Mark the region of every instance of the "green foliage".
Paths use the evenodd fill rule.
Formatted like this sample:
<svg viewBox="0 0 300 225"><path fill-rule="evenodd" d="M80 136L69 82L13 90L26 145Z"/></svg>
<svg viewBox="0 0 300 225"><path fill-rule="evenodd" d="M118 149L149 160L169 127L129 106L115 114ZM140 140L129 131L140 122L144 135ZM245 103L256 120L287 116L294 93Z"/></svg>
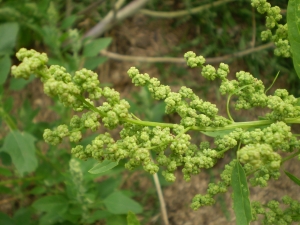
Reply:
<svg viewBox="0 0 300 225"><path fill-rule="evenodd" d="M239 162L236 162L234 168L232 172L232 179L231 183L233 191L233 199L234 209L236 217L236 223L240 225L248 225L252 219L251 207L249 197L249 193L246 175L242 167Z"/></svg>
<svg viewBox="0 0 300 225"><path fill-rule="evenodd" d="M127 215L127 225L140 225L140 223L136 217L136 215L132 212L129 211Z"/></svg>
<svg viewBox="0 0 300 225"><path fill-rule="evenodd" d="M110 170L118 165L118 163L117 162L113 162L106 160L101 163L97 164L92 168L88 171L90 172L88 173L95 174L103 173Z"/></svg>
<svg viewBox="0 0 300 225"><path fill-rule="evenodd" d="M288 5L287 12L288 14L287 19L289 28L288 31L289 43L290 41L293 58L294 67L297 73L299 78L300 78L300 64L299 66L300 61L300 57L299 53L300 47L300 41L299 43L300 37L300 32L299 15L300 15L299 11L300 1L294 0L290 0Z"/></svg>
<svg viewBox="0 0 300 225"><path fill-rule="evenodd" d="M26 133L22 133L18 131L11 131L5 138L3 146L0 150L1 151L5 152L10 155L11 158L14 165L15 165L18 172L21 176L25 174L23 173L28 173L32 172L36 169L38 164L37 159L35 153L35 145L34 147L35 138L30 134Z"/></svg>
<svg viewBox="0 0 300 225"><path fill-rule="evenodd" d="M285 174L295 183L299 186L300 186L300 179L295 176L292 174L286 171L285 170Z"/></svg>

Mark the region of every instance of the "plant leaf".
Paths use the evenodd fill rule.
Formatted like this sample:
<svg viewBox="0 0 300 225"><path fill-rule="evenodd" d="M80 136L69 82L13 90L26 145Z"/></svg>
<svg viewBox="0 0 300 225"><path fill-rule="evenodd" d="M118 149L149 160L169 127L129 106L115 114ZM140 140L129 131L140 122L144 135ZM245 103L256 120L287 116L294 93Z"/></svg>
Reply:
<svg viewBox="0 0 300 225"><path fill-rule="evenodd" d="M110 170L118 165L118 162L113 162L108 160L104 160L103 162L97 164L92 168L88 171L88 172L92 174L96 174L103 173L109 170Z"/></svg>
<svg viewBox="0 0 300 225"><path fill-rule="evenodd" d="M56 214L62 215L67 211L68 207L68 202L67 198L62 195L49 195L51 196L47 196L40 198L34 202L32 206L38 211L50 213L54 212Z"/></svg>
<svg viewBox="0 0 300 225"><path fill-rule="evenodd" d="M299 186L300 186L300 179L295 176L292 174L286 171L284 171L287 176L295 183Z"/></svg>
<svg viewBox="0 0 300 225"><path fill-rule="evenodd" d="M288 37L291 47L292 54L294 67L299 78L300 78L300 13L299 9L300 5L300 0L289 0L288 2L287 15L288 33Z"/></svg>
<svg viewBox="0 0 300 225"><path fill-rule="evenodd" d="M27 80L23 79L11 79L10 82L9 89L12 90L18 91L22 89L28 84L34 80L35 78L36 77L32 76Z"/></svg>
<svg viewBox="0 0 300 225"><path fill-rule="evenodd" d="M7 215L0 211L0 224L11 225L16 225L16 224L12 218L11 218Z"/></svg>
<svg viewBox="0 0 300 225"><path fill-rule="evenodd" d="M241 225L249 225L249 224L252 219L251 207L249 197L249 191L246 176L244 171L242 167L239 162L236 162L232 172L232 178L231 183L233 190L233 196L234 210L236 217L236 224Z"/></svg>
<svg viewBox="0 0 300 225"><path fill-rule="evenodd" d="M108 47L112 40L111 38L101 38L93 40L84 46L83 52L83 56L88 57L93 57L99 54L101 50L106 49L104 48Z"/></svg>
<svg viewBox="0 0 300 225"><path fill-rule="evenodd" d="M36 139L31 134L24 132L15 131L11 131L5 138L3 147L1 150L5 152L10 155L12 161L16 168L18 172L22 175L27 172L29 173L34 171L37 167L38 166L38 162L35 153L35 148L34 143Z"/></svg>
<svg viewBox="0 0 300 225"><path fill-rule="evenodd" d="M107 57L99 56L95 56L97 57L93 57L87 58L85 59L84 68L91 70L94 70L95 69L100 65L107 61Z"/></svg>
<svg viewBox="0 0 300 225"><path fill-rule="evenodd" d="M11 61L8 55L3 56L0 60L0 69L1 67L0 74L0 85L4 84L10 71L11 63Z"/></svg>
<svg viewBox="0 0 300 225"><path fill-rule="evenodd" d="M229 130L219 131L215 131L209 132L211 131L206 132L202 131L200 132L204 134L207 136L213 137L217 137L218 136L223 137L223 136L228 134L235 130L236 129L231 129Z"/></svg>
<svg viewBox="0 0 300 225"><path fill-rule="evenodd" d="M133 200L128 197L121 192L120 191L116 191L103 200L103 202L106 207L108 211L114 214L126 214L130 211L131 211L135 213L141 213L143 210L142 206L140 204Z"/></svg>
<svg viewBox="0 0 300 225"><path fill-rule="evenodd" d="M3 55L7 54L9 55L11 54L13 49L15 46L15 44L17 36L19 29L19 24L15 22L9 22L0 25L0 54Z"/></svg>
<svg viewBox="0 0 300 225"><path fill-rule="evenodd" d="M140 223L136 216L133 212L129 211L127 215L127 225L140 225Z"/></svg>

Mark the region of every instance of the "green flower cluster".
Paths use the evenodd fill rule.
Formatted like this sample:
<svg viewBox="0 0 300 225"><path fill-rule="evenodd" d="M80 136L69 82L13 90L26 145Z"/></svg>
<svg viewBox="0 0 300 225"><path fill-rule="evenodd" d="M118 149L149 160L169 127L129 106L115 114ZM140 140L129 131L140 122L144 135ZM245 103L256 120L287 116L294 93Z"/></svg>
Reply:
<svg viewBox="0 0 300 225"><path fill-rule="evenodd" d="M288 91L284 89L277 89L274 94L273 96L269 96L268 99L267 107L272 110L272 112L267 114L266 117L267 118L271 120L282 120L285 118L295 118L300 116L300 107L298 104L297 97L296 99L293 95L289 95Z"/></svg>
<svg viewBox="0 0 300 225"><path fill-rule="evenodd" d="M294 222L299 221L300 209L300 202L292 199L288 196L284 196L282 199L282 203L285 205L284 209L280 209L280 204L278 201L272 200L267 203L268 204L263 205L259 202L256 201L251 203L252 213L252 214L254 221L258 220L258 215L264 215L263 224L268 225L286 225L291 224Z"/></svg>
<svg viewBox="0 0 300 225"><path fill-rule="evenodd" d="M146 171L152 174L157 173L161 167L164 178L169 181L175 181L175 171L180 168L186 181L190 180L192 175L200 173L201 169L211 169L228 150L237 149L237 159L226 165L219 182L209 184L206 195L195 195L191 208L196 209L202 206L214 204L214 195L226 192L231 182L232 169L238 159L242 164L248 175L253 174L250 180L251 185L266 186L269 179L280 177L279 169L283 161L280 156L279 150L289 153L300 147L300 141L292 135L290 126L286 123L299 122L299 107L296 99L285 90L279 89L273 95L267 96L262 81L255 78L249 73L243 71L236 73L236 79L228 81L229 66L223 63L217 69L209 65L204 65L205 59L190 51L184 56L189 66L202 68L202 75L208 80L221 79L220 92L229 96L236 95L235 109L248 109L254 107L265 107L271 110L265 117L266 127L262 128L258 121L242 123L238 123L219 115L217 106L201 99L189 88L182 86L178 92L173 92L169 86L161 84L158 79L152 78L147 74L140 74L136 68L132 67L128 70L128 74L136 86L146 86L155 100L163 100L166 105L165 110L167 114L175 113L181 117L180 124L160 123L140 120L129 112L130 104L125 100L120 98L120 93L109 87L100 88L97 73L84 69L77 72L72 76L63 67L57 66L46 67L47 56L31 50L21 49L16 56L23 62L18 66L12 66L12 75L28 79L31 73L41 78L44 85L44 90L47 95L58 98L64 105L72 108L79 115L74 115L68 125L64 124L52 129L45 129L44 138L47 143L54 145L61 143L64 137L68 137L71 142L78 143L82 138L82 132L87 129L97 132L102 124L109 129L113 129L120 125L120 137L117 141L109 133L99 134L85 147L79 144L72 148L71 152L78 158L84 160L94 158L100 162L107 160L117 162L123 159L127 160L125 167L131 170L141 166ZM208 142L202 142L198 145L192 143L190 131L199 131L207 134L216 132L219 136L215 137L212 147ZM98 98L104 98L103 104L99 105Z"/></svg>
<svg viewBox="0 0 300 225"><path fill-rule="evenodd" d="M217 106L208 102L204 101L197 96L191 89L184 86L180 88L179 93L172 92L169 86L161 85L159 81L155 78L150 79L148 74L140 74L138 70L134 67L131 67L127 73L131 78L133 83L137 86L146 86L152 94L154 98L158 100L162 100L166 103L166 107L165 112L168 114L175 113L179 114L182 119L180 124L186 127L200 126L201 127L219 127L224 126L230 123L229 120L221 116L217 115L218 111ZM222 64L218 72L224 76L224 70L229 71L226 65ZM194 53L190 52L184 56L189 61L190 58L186 55L192 55L194 60L193 61L197 60L200 57L196 57Z"/></svg>
<svg viewBox="0 0 300 225"><path fill-rule="evenodd" d="M231 183L231 179L233 168L236 164L236 160L232 160L229 164L225 165L225 167L223 171L220 175L221 181L220 181L216 183L209 183L207 191L208 192L204 195L198 194L194 197L192 201L191 208L194 210L196 210L203 206L214 205L215 201L213 197L218 194L227 192L227 190Z"/></svg>
<svg viewBox="0 0 300 225"><path fill-rule="evenodd" d="M262 14L266 14L266 24L267 30L261 32L261 37L263 41L270 40L274 42L276 46L276 48L273 53L277 56L287 57L291 57L291 52L289 43L288 38L288 31L287 24L283 25L277 23L282 19L282 15L280 13L281 9L277 6L271 7L271 4L269 3L265 0L251 0L251 5L256 8L258 12ZM274 36L271 29L275 28L276 26L276 30Z"/></svg>

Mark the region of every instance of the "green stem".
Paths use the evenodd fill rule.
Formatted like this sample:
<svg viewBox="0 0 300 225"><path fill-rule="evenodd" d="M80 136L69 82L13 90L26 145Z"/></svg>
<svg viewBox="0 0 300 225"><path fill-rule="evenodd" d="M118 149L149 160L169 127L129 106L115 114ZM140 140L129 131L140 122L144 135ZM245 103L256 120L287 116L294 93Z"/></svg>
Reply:
<svg viewBox="0 0 300 225"><path fill-rule="evenodd" d="M227 113L228 116L231 121L234 122L233 118L231 116L229 108L230 99L232 95L230 94L227 99L226 107Z"/></svg>
<svg viewBox="0 0 300 225"><path fill-rule="evenodd" d="M34 181L44 179L44 177L40 177L42 176L38 177L29 177L14 179L7 180L3 181L0 181L0 185L4 185L13 183L14 184L19 182L28 181Z"/></svg>
<svg viewBox="0 0 300 225"><path fill-rule="evenodd" d="M276 81L280 72L280 70L276 75L274 79L273 80L272 84L265 90L265 95L267 92L268 91L272 88L272 87Z"/></svg>
<svg viewBox="0 0 300 225"><path fill-rule="evenodd" d="M294 153L289 156L286 157L281 160L281 165L286 161L300 154L300 150L298 150L298 151Z"/></svg>
<svg viewBox="0 0 300 225"><path fill-rule="evenodd" d="M13 130L17 130L17 126L13 120L8 113L5 112L3 108L0 108L0 115L4 120L5 122L8 126L11 131Z"/></svg>

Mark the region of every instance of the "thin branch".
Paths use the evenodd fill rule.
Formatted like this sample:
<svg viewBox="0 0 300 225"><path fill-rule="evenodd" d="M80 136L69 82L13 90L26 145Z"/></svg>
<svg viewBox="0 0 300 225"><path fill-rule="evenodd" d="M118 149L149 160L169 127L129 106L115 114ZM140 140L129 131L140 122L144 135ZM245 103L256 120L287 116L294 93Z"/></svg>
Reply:
<svg viewBox="0 0 300 225"><path fill-rule="evenodd" d="M111 59L122 61L131 61L147 63L177 63L181 64L186 63L185 59L181 58L169 57L153 57L133 56L123 55L116 53L110 52L106 50L101 50L101 55L105 56ZM217 63L232 60L230 59L241 57L260 51L270 48L274 47L274 43L270 43L263 45L253 48L230 54L218 57L210 58L206 58L206 63Z"/></svg>
<svg viewBox="0 0 300 225"><path fill-rule="evenodd" d="M207 4L197 7L187 10L181 10L173 12L161 12L144 9L139 10L139 13L149 16L161 18L174 18L188 15L193 14L195 14L208 9L212 7L214 7L230 2L234 1L232 0L222 0Z"/></svg>
<svg viewBox="0 0 300 225"><path fill-rule="evenodd" d="M162 218L164 225L169 225L168 217L167 213L166 206L163 195L160 184L157 173L156 172L153 176L154 181L155 185L159 200L160 204L161 211L162 215Z"/></svg>
<svg viewBox="0 0 300 225"><path fill-rule="evenodd" d="M102 35L105 31L109 29L115 24L121 21L135 13L137 11L145 5L149 0L137 0L133 1L127 5L119 11L117 10L121 8L121 6L124 4L125 0L120 0L116 3L115 8L117 12L115 16L115 21L114 19L113 21L114 17L113 11L111 11L107 14L103 20L102 20L87 32L84 36L84 38L88 37L92 37L94 38Z"/></svg>
<svg viewBox="0 0 300 225"><path fill-rule="evenodd" d="M96 1L89 5L89 6L82 10L77 13L79 15L83 15L88 14L92 11L96 9L98 9L96 8L106 0L99 0L97 1Z"/></svg>
<svg viewBox="0 0 300 225"><path fill-rule="evenodd" d="M252 40L251 44L252 48L255 46L256 38L256 25L255 14L255 10L252 6Z"/></svg>

